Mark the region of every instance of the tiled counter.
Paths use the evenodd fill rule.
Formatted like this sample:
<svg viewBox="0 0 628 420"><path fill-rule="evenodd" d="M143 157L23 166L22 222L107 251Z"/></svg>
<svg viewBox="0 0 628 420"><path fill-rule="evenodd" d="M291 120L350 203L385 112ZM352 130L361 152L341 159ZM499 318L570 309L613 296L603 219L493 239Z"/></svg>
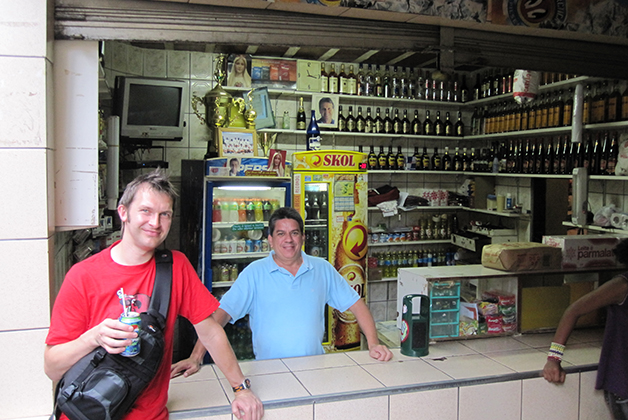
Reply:
<svg viewBox="0 0 628 420"><path fill-rule="evenodd" d="M399 349L393 349L394 356L391 362L380 362L370 359L366 351L329 354L320 356L244 362L241 366L246 376L250 378L255 392L265 404L266 420L325 420L329 419L358 420L475 420L498 419L536 420L550 417L554 420L595 419L609 418L601 392L593 390L602 337L602 330L578 330L573 333L567 345L563 365L569 374L564 385L548 384L540 375L553 334L523 335L433 343L429 355L421 358L401 356ZM222 373L213 365L206 365L198 374L186 379L181 377L172 381L168 406L171 412L171 419L201 419L232 420L230 401L233 395Z"/></svg>

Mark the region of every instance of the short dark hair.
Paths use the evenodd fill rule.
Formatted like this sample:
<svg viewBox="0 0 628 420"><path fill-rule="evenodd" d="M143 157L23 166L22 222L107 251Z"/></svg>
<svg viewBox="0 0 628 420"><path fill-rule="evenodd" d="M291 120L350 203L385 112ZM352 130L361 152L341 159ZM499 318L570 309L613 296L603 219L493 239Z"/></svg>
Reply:
<svg viewBox="0 0 628 420"><path fill-rule="evenodd" d="M624 265L628 264L628 239L623 239L617 244L613 250L614 255L615 254L616 258L619 263Z"/></svg>
<svg viewBox="0 0 628 420"><path fill-rule="evenodd" d="M319 102L319 111L323 105L323 104L328 103L330 103L333 107L334 105L333 100L329 97L323 97Z"/></svg>
<svg viewBox="0 0 628 420"><path fill-rule="evenodd" d="M119 205L122 205L128 208L132 202L137 192L144 183L152 190L168 195L172 201L172 207L174 208L176 198L178 195L176 191L164 169L160 168L155 169L155 170L137 177L127 185L119 201Z"/></svg>
<svg viewBox="0 0 628 420"><path fill-rule="evenodd" d="M283 219L290 219L294 220L298 223L300 232L302 235L304 232L304 224L303 220L301 216L294 208L288 207L282 207L273 212L269 220L268 227L269 225L269 235L273 235L274 233L276 222Z"/></svg>

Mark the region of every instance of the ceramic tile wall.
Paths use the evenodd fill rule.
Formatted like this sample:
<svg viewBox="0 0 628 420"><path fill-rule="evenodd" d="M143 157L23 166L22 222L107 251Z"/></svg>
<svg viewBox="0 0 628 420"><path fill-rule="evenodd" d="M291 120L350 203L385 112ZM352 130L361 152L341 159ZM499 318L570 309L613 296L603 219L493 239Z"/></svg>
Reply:
<svg viewBox="0 0 628 420"><path fill-rule="evenodd" d="M49 75L52 67L48 26L53 0L27 0L20 2L0 0L0 37L4 40L0 44L0 115L0 196L4 198L0 213L0 275L2 279L3 293L0 302L0 376L12 379L0 385L0 419L42 416L50 413L52 406L52 385L42 370L44 341L49 323L50 300L48 291L52 265L51 256L54 213L51 209L52 185L53 140L49 130L52 117L48 107L51 88Z"/></svg>

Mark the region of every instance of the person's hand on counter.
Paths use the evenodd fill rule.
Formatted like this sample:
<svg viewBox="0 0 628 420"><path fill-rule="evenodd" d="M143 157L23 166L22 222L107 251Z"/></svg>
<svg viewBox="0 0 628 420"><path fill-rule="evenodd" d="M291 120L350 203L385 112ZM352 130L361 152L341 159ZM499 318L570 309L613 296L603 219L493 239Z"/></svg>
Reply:
<svg viewBox="0 0 628 420"><path fill-rule="evenodd" d="M393 355L391 351L386 346L381 344L377 344L369 349L369 354L371 358L381 361L390 361Z"/></svg>
<svg viewBox="0 0 628 420"><path fill-rule="evenodd" d="M235 393L235 397L232 403L232 412L235 417L241 420L259 420L263 417L264 411L262 403L254 393L250 390L242 390Z"/></svg>
<svg viewBox="0 0 628 420"><path fill-rule="evenodd" d="M543 370L543 376L548 382L553 383L564 383L566 377L566 373L563 369L560 362L556 360L549 359L546 363Z"/></svg>

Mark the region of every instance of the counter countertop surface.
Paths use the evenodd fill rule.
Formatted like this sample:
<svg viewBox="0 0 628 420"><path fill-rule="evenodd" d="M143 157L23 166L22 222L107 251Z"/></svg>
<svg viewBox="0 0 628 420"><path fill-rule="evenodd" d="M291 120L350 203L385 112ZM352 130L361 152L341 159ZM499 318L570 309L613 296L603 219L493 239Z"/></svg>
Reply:
<svg viewBox="0 0 628 420"><path fill-rule="evenodd" d="M402 355L399 348L392 349L394 357L390 362L380 362L370 358L367 351L359 351L304 357L240 362L241 370L251 380L253 390L267 406L297 405L323 399L351 399L357 395L370 396L389 393L398 388L429 386L455 386L470 380L504 381L513 376L527 373L532 377L538 377L544 365L554 333L545 333L430 343L428 356L417 358ZM189 418L194 411L204 415L230 412L229 404L233 397L231 388L220 370L214 365L205 365L199 373L188 378L179 377L173 380L170 386L168 407L171 412L171 418ZM603 334L603 329L575 330L567 344L563 364L566 370L584 365L595 370L599 358Z"/></svg>

